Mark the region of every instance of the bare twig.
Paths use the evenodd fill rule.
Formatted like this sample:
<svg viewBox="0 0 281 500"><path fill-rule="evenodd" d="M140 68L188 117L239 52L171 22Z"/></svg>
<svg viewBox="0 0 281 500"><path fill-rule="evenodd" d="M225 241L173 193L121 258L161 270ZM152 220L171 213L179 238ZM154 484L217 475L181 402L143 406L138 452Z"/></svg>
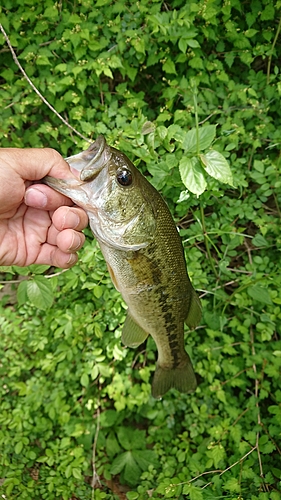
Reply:
<svg viewBox="0 0 281 500"><path fill-rule="evenodd" d="M92 453L92 468L93 474L91 484L92 489L96 488L96 485L100 486L101 485L99 477L96 471L96 451L97 443L100 427L100 411L99 400L98 402L98 406L96 414L96 429Z"/></svg>
<svg viewBox="0 0 281 500"><path fill-rule="evenodd" d="M280 18L275 36L271 49L271 52L268 59L267 72L267 85L269 85L270 81L270 74L271 66L272 56L274 49L276 43L280 33L281 27L281 18Z"/></svg>
<svg viewBox="0 0 281 500"><path fill-rule="evenodd" d="M261 425L261 421L259 403L258 399L259 389L259 381L256 377L255 382L255 392L256 406L258 413L257 422L260 427ZM260 477L264 478L263 468L261 458L259 447L259 432L257 432L256 437L256 446L255 446L257 451L259 464L260 472ZM254 338L254 334L252 325L251 324L250 331L250 335L251 345L252 355L255 356L256 352L255 353ZM256 365L254 362L252 366L255 374L257 376L257 372Z"/></svg>
<svg viewBox="0 0 281 500"><path fill-rule="evenodd" d="M6 41L11 53L14 60L16 64L31 87L34 91L39 97L60 120L70 129L77 135L83 139L84 140L90 143L91 141L73 127L63 118L38 90L30 79L21 65L11 44L10 40L1 23L0 24L0 29Z"/></svg>

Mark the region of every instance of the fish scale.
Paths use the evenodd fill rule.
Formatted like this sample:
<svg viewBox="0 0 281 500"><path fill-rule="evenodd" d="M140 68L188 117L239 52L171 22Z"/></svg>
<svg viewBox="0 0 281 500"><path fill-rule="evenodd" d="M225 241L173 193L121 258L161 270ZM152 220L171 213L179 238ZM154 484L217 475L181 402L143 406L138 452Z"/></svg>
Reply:
<svg viewBox="0 0 281 500"><path fill-rule="evenodd" d="M114 285L121 294L128 307L128 312L122 332L122 342L128 347L138 347L150 334L157 345L158 355L156 369L152 383L152 395L156 398L161 398L169 389L175 388L184 393L194 391L197 384L190 358L184 348L184 323L193 328L201 321L201 305L188 276L181 239L167 205L159 193L137 169L123 153L107 145L105 140L101 135L87 150L66 159L71 167L80 171L80 180L66 180L44 177L43 182L72 199L72 201L86 210L92 231L99 243Z"/></svg>

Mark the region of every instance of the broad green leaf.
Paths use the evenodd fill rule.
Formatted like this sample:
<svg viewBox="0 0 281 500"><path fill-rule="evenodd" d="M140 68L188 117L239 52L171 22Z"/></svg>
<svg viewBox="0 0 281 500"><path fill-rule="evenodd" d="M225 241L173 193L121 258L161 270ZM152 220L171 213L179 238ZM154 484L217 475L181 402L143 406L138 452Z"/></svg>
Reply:
<svg viewBox="0 0 281 500"><path fill-rule="evenodd" d="M130 452L128 451L125 452L117 456L113 461L110 469L110 473L114 475L117 474L118 474L122 471L126 464L128 460Z"/></svg>
<svg viewBox="0 0 281 500"><path fill-rule="evenodd" d="M119 428L117 432L118 439L121 445L125 450L129 450L133 447L132 442L132 433L130 428L127 428L122 426L122 427Z"/></svg>
<svg viewBox="0 0 281 500"><path fill-rule="evenodd" d="M26 290L27 296L31 303L35 306L40 309L46 310L52 305L54 297L53 292L52 286L51 282L42 276L36 275L34 278L26 281Z"/></svg>
<svg viewBox="0 0 281 500"><path fill-rule="evenodd" d="M115 432L111 431L108 436L106 440L106 451L109 456L112 457L118 454L118 452L119 454L121 449L119 445L116 437Z"/></svg>
<svg viewBox="0 0 281 500"><path fill-rule="evenodd" d="M115 423L116 422L118 417L118 413L115 410L109 409L101 413L100 418L100 423L101 427L112 427Z"/></svg>
<svg viewBox="0 0 281 500"><path fill-rule="evenodd" d="M188 158L184 156L181 160L179 165L179 169L181 177L183 183L189 191L197 195L198 196L204 192L207 186L204 171L202 167L198 158L196 157Z"/></svg>
<svg viewBox="0 0 281 500"><path fill-rule="evenodd" d="M146 135L150 133L155 131L155 127L156 128L154 123L150 121L146 121L142 127L142 134Z"/></svg>
<svg viewBox="0 0 281 500"><path fill-rule="evenodd" d="M199 145L200 151L209 148L214 140L214 139L216 135L216 125L205 125L207 126L200 127L199 130Z"/></svg>
<svg viewBox="0 0 281 500"><path fill-rule="evenodd" d="M24 280L20 282L18 287L17 290L17 298L19 305L23 305L24 304L28 301L27 290L27 280Z"/></svg>
<svg viewBox="0 0 281 500"><path fill-rule="evenodd" d="M148 468L151 464L157 467L158 463L158 461L156 453L152 450L146 450L138 449L132 451L133 456L140 468L144 471L148 469Z"/></svg>
<svg viewBox="0 0 281 500"><path fill-rule="evenodd" d="M126 451L126 461L124 473L124 479L130 484L137 484L140 476L141 474L141 470L135 460L133 456L132 452L128 451L127 453Z"/></svg>
<svg viewBox="0 0 281 500"><path fill-rule="evenodd" d="M85 387L88 387L89 383L89 377L87 373L83 373L80 379L80 381L81 385Z"/></svg>
<svg viewBox="0 0 281 500"><path fill-rule="evenodd" d="M182 146L185 151L186 152L191 153L195 153L197 150L197 141L196 128L193 128L187 132L182 142Z"/></svg>
<svg viewBox="0 0 281 500"><path fill-rule="evenodd" d="M192 48L196 48L200 47L200 45L197 40L193 39L187 39L187 43L189 47L190 46Z"/></svg>
<svg viewBox="0 0 281 500"><path fill-rule="evenodd" d="M269 293L267 289L257 284L248 287L247 290L248 295L255 300L264 304L271 305L272 305L272 301Z"/></svg>
<svg viewBox="0 0 281 500"><path fill-rule="evenodd" d="M198 133L199 143L199 151L202 151L210 147L215 137L216 133L216 125L207 125L198 129ZM197 139L196 128L193 128L187 132L182 142L182 146L186 152L190 153L197 152Z"/></svg>
<svg viewBox="0 0 281 500"><path fill-rule="evenodd" d="M29 266L28 265L28 270L29 269L31 273L38 274L42 274L51 267L48 265L38 265L34 264Z"/></svg>
<svg viewBox="0 0 281 500"><path fill-rule="evenodd" d="M203 500L203 494L200 488L197 487L192 484L188 483L183 486L183 492L185 495L189 495L190 500Z"/></svg>
<svg viewBox="0 0 281 500"><path fill-rule="evenodd" d="M211 176L223 183L227 183L228 184L233 185L233 179L231 171L228 163L224 156L220 153L215 150L210 150L205 155L201 154L200 157L201 161L204 166L207 173Z"/></svg>
<svg viewBox="0 0 281 500"><path fill-rule="evenodd" d="M163 65L163 71L164 71L169 74L177 74L177 73L174 62L172 60L168 59Z"/></svg>

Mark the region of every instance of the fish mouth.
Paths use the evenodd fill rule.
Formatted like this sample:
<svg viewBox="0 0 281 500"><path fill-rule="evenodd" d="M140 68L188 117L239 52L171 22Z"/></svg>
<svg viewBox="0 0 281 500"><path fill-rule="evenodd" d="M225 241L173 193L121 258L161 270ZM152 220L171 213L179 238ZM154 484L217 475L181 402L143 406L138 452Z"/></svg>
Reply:
<svg viewBox="0 0 281 500"><path fill-rule="evenodd" d="M112 156L111 148L107 144L105 139L103 136L99 136L94 143L91 144L88 149L77 154L66 158L65 159L68 163L70 167L80 172L80 180L83 182L88 182L94 179L107 163L108 163Z"/></svg>

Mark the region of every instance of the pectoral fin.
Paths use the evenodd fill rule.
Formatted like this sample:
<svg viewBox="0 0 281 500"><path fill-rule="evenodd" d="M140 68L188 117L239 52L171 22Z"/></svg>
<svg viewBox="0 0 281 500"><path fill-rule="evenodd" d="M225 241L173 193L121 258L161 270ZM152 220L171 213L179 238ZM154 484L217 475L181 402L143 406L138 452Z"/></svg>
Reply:
<svg viewBox="0 0 281 500"><path fill-rule="evenodd" d="M185 322L188 327L193 328L198 325L201 319L202 313L200 301L194 289L192 289L192 292L190 306L189 311Z"/></svg>
<svg viewBox="0 0 281 500"><path fill-rule="evenodd" d="M134 348L139 346L139 345L145 341L148 336L148 333L143 330L132 318L128 312L123 328L122 335L122 341L125 346L132 347Z"/></svg>

